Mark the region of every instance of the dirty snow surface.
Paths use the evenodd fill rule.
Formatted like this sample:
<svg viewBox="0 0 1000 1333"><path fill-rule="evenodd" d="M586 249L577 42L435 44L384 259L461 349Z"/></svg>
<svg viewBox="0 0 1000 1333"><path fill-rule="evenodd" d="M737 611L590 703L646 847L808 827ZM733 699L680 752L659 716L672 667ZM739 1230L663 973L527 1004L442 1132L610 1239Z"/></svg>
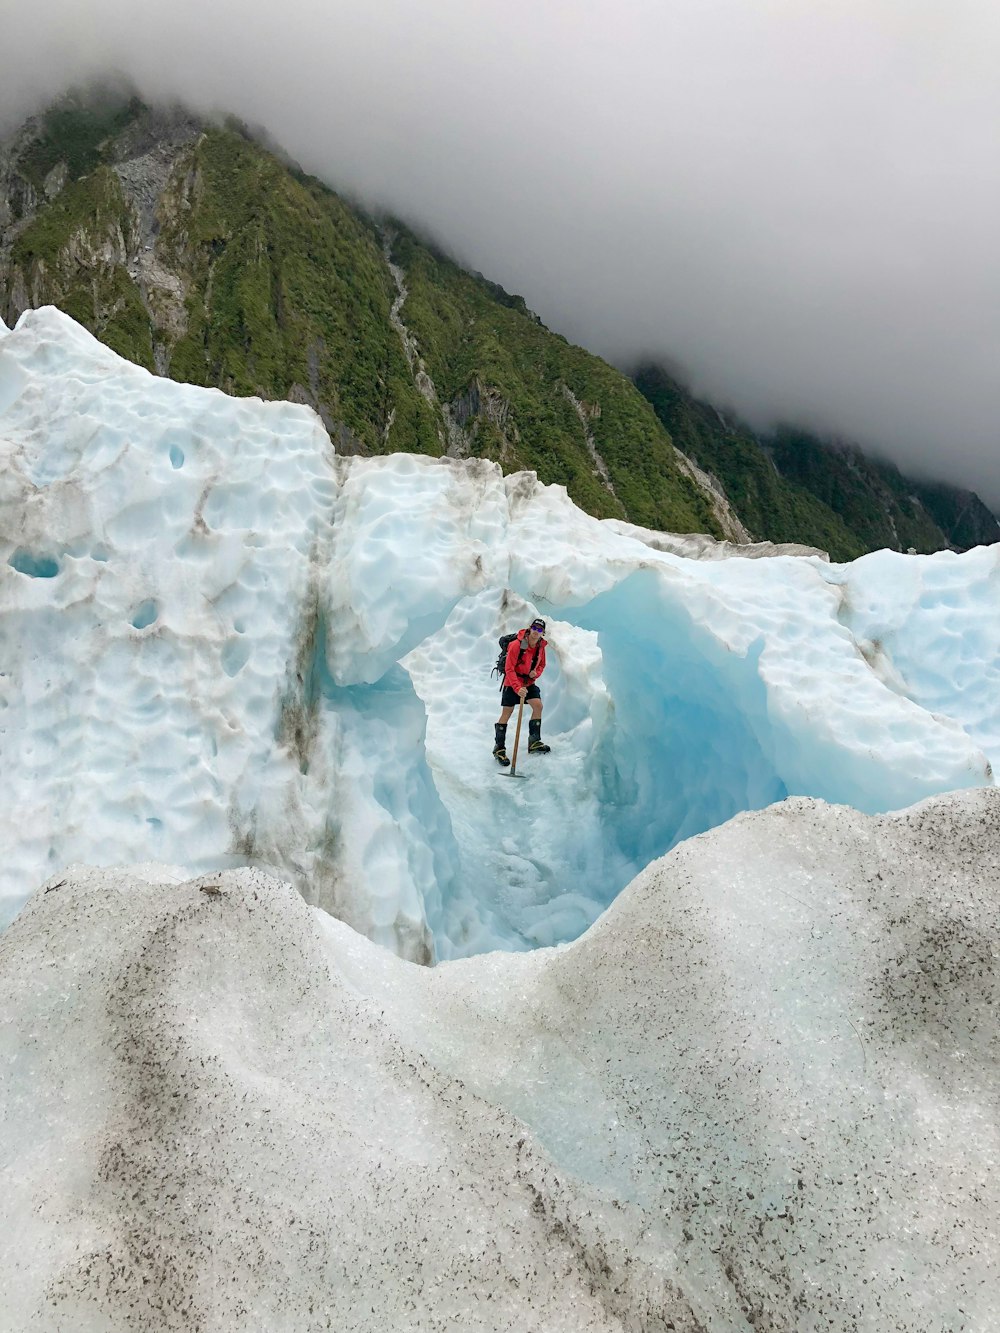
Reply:
<svg viewBox="0 0 1000 1333"><path fill-rule="evenodd" d="M0 330L0 718L4 799L0 804L0 921L9 920L35 885L73 863L168 862L195 873L247 864L272 871L369 937L405 957L429 962L493 949L524 950L577 938L643 867L683 839L792 794L815 796L870 812L898 809L937 792L993 784L990 762L1000 751L1000 547L914 559L883 551L844 567L806 556L742 559L737 549L589 519L556 488L476 460L338 458L311 410L174 384L123 362L65 316L48 309L25 313L14 331ZM549 665L542 682L549 757L522 757L523 782L503 777L490 756L499 695L490 674L499 637L539 613L549 620Z"/></svg>
<svg viewBox="0 0 1000 1333"><path fill-rule="evenodd" d="M45 1333L403 1331L730 1333L990 1333L1000 1327L1000 1088L997 1035L1000 848L1000 792L992 788L938 797L902 814L874 816L797 797L688 840L644 871L581 940L552 949L482 955L426 968L392 955L256 869L191 878L162 867L69 872L38 891L0 941L0 1328Z"/></svg>

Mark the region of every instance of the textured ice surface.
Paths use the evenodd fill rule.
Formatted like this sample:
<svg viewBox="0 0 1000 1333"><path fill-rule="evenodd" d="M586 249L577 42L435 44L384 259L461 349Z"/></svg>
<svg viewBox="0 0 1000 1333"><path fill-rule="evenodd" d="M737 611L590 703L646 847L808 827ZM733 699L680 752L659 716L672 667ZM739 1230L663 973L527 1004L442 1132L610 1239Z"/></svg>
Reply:
<svg viewBox="0 0 1000 1333"><path fill-rule="evenodd" d="M728 558L740 549L589 519L560 490L478 461L337 458L316 416L305 407L241 399L156 378L122 361L63 315L50 309L27 313L0 341L0 740L5 799L0 804L0 911L8 919L35 885L67 864L158 860L200 871L241 864L273 869L358 930L409 958L451 957L493 947L522 949L576 937L649 860L684 838L792 793L840 801L869 812L903 807L934 792L989 783L1000 740L997 697L1000 548L920 559L884 553L841 567L814 557ZM490 675L498 637L539 612L549 617L551 648L543 688L548 758L524 760L525 783L502 778L489 754L499 697Z"/></svg>
<svg viewBox="0 0 1000 1333"><path fill-rule="evenodd" d="M577 943L526 954L496 953L423 968L394 957L254 869L194 879L156 867L61 874L38 892L0 941L0 1328L57 1333L350 1329L355 1333L413 1329L715 1333L990 1333L1000 1326L1000 1079L998 1073L1000 794L995 789L945 795L901 814L875 817L800 799L748 814L683 844L646 870Z"/></svg>

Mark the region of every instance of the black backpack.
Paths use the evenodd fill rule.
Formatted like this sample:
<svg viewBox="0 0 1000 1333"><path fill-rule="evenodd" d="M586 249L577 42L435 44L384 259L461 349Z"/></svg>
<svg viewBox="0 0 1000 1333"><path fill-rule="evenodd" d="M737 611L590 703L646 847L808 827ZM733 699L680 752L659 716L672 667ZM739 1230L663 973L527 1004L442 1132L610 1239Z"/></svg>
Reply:
<svg viewBox="0 0 1000 1333"><path fill-rule="evenodd" d="M511 642L518 638L518 633L502 635L498 641L500 649L495 666L491 674L500 678L500 691L504 688L505 665L508 648ZM540 639L534 650L530 668L533 672L536 665L542 640Z"/></svg>

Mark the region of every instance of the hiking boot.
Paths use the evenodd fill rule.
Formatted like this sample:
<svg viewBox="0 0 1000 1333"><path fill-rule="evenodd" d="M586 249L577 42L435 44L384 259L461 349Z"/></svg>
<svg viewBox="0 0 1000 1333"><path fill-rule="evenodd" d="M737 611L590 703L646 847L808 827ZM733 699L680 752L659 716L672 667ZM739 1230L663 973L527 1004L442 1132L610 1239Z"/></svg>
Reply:
<svg viewBox="0 0 1000 1333"><path fill-rule="evenodd" d="M498 746L493 749L493 754L497 761L502 766L510 766L511 762L503 746Z"/></svg>
<svg viewBox="0 0 1000 1333"><path fill-rule="evenodd" d="M531 719L529 722L529 742L528 749L529 753L538 754L549 753L551 747L541 741L541 719Z"/></svg>

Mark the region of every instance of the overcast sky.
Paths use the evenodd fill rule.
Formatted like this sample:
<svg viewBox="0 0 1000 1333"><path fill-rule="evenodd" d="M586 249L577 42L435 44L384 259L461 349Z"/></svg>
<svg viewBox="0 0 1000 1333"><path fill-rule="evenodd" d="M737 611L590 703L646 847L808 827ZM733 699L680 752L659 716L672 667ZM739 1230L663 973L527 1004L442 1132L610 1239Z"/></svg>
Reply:
<svg viewBox="0 0 1000 1333"><path fill-rule="evenodd" d="M755 419L793 418L881 449L905 467L970 485L1000 509L1000 7L995 0L572 0L283 0L281 4L222 0L0 0L0 38L4 52L0 123L11 121L71 81L113 67L132 77L147 96L173 96L262 124L307 168L331 183L420 222L460 259L524 297L549 325L623 366L643 354L664 354L683 367L696 390Z"/></svg>

